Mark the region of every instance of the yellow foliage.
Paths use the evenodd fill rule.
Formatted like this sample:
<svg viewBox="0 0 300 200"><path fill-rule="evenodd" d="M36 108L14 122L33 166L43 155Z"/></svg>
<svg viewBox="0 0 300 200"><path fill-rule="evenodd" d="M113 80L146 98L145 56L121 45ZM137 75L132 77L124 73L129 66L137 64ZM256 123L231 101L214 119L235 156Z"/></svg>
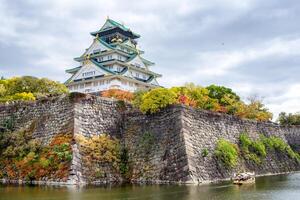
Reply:
<svg viewBox="0 0 300 200"><path fill-rule="evenodd" d="M118 168L120 161L120 147L119 140L116 139L104 134L102 134L98 136L94 136L90 138L85 138L85 137L81 135L77 135L75 139L78 143L81 151L84 155L85 164L92 169L94 169L99 164L111 164L114 168L118 170Z"/></svg>

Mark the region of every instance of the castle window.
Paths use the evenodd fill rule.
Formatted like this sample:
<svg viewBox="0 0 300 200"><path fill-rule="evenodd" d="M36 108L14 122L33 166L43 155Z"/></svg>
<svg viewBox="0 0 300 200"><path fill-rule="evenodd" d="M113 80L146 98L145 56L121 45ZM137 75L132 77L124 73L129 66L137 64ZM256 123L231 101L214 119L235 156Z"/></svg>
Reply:
<svg viewBox="0 0 300 200"><path fill-rule="evenodd" d="M74 90L77 90L78 89L78 85L74 85Z"/></svg>
<svg viewBox="0 0 300 200"><path fill-rule="evenodd" d="M98 62L102 62L103 61L103 57L99 57L98 60Z"/></svg>
<svg viewBox="0 0 300 200"><path fill-rule="evenodd" d="M84 88L84 84L80 84L80 89L83 89Z"/></svg>
<svg viewBox="0 0 300 200"><path fill-rule="evenodd" d="M94 82L94 86L98 86L98 82Z"/></svg>
<svg viewBox="0 0 300 200"><path fill-rule="evenodd" d="M140 76L140 74L138 73L136 73L136 77L139 78Z"/></svg>
<svg viewBox="0 0 300 200"><path fill-rule="evenodd" d="M108 60L112 60L112 55L108 55Z"/></svg>
<svg viewBox="0 0 300 200"><path fill-rule="evenodd" d="M97 49L93 50L93 52L94 54L99 53L102 51L100 49Z"/></svg>
<svg viewBox="0 0 300 200"><path fill-rule="evenodd" d="M122 56L118 55L118 60L122 61Z"/></svg>

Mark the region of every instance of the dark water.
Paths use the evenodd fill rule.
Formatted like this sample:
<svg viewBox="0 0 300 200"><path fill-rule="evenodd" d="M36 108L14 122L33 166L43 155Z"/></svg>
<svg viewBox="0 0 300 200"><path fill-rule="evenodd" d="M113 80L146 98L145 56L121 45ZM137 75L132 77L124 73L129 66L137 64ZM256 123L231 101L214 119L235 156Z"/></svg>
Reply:
<svg viewBox="0 0 300 200"><path fill-rule="evenodd" d="M296 174L266 177L257 178L256 184L246 186L237 186L227 183L214 185L198 186L145 186L129 186L105 188L101 187L85 187L81 188L71 187L51 187L25 186L21 187L13 186L0 186L0 199L3 200L51 200L56 199L61 200L65 199L70 200L137 200L141 199L150 200L194 200L203 199L222 200L226 199L233 200L237 199L256 200L265 200L269 199L276 200L292 200L290 199L300 200L300 173Z"/></svg>

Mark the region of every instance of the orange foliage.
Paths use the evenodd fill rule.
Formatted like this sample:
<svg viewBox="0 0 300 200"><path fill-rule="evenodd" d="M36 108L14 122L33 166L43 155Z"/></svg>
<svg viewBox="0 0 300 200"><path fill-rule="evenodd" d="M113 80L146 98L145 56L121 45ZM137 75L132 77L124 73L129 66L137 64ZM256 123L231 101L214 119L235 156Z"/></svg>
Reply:
<svg viewBox="0 0 300 200"><path fill-rule="evenodd" d="M49 145L40 146L38 151L30 151L25 157L9 158L5 158L1 161L2 166L4 166L1 176L11 179L36 180L38 180L44 177L48 177L48 179L62 179L66 181L69 173L70 163L72 156L71 142L73 137L69 134L60 134L53 138Z"/></svg>
<svg viewBox="0 0 300 200"><path fill-rule="evenodd" d="M196 107L197 104L195 103L197 102L185 95L179 95L178 99L177 100L178 103L181 104L193 107Z"/></svg>
<svg viewBox="0 0 300 200"><path fill-rule="evenodd" d="M128 101L130 102L132 101L134 97L133 93L126 91L125 91L118 89L108 89L110 90L103 91L101 94L102 97L113 98L120 100Z"/></svg>

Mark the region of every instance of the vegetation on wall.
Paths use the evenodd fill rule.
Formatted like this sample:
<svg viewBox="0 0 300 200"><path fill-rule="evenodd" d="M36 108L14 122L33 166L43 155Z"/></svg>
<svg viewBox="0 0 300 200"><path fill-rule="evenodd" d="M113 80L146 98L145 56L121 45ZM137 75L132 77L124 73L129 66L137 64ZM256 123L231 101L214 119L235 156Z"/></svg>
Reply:
<svg viewBox="0 0 300 200"><path fill-rule="evenodd" d="M206 149L203 149L201 153L202 157L207 157L209 153L208 150L209 149L204 148Z"/></svg>
<svg viewBox="0 0 300 200"><path fill-rule="evenodd" d="M31 101L36 99L37 98L43 97L51 95L57 95L65 93L69 92L68 91L68 90L64 85L54 81L45 78L39 79L34 77L28 76L24 76L22 77L16 77L8 79L1 79L0 82L0 102L7 102L20 100L23 101Z"/></svg>
<svg viewBox="0 0 300 200"><path fill-rule="evenodd" d="M215 154L219 162L223 164L227 167L231 167L231 168L235 166L240 156L245 159L253 162L256 164L261 164L269 152L275 151L278 153L284 154L300 163L300 157L299 153L295 152L284 140L279 137L273 136L267 137L263 135L260 135L259 139L254 140L249 137L247 133L241 133L239 139L239 144L238 146L229 142L229 141L222 139L219 140L216 147Z"/></svg>
<svg viewBox="0 0 300 200"><path fill-rule="evenodd" d="M252 140L246 133L242 133L239 138L241 151L244 158L248 160L250 160L256 163L257 164L261 164L263 158L265 158L267 154L266 149L266 148L263 142L259 140Z"/></svg>
<svg viewBox="0 0 300 200"><path fill-rule="evenodd" d="M118 89L111 89L101 92L101 95L102 97L113 98L120 100L127 101L131 102L133 99L133 95L134 97L133 93L126 91L125 91Z"/></svg>
<svg viewBox="0 0 300 200"><path fill-rule="evenodd" d="M142 112L147 113L153 113L157 112L166 107L170 105L179 104L185 105L197 108L235 115L241 118L245 118L250 119L261 121L268 121L272 119L272 114L264 106L260 100L256 99L251 99L247 105L245 102L241 101L240 97L229 88L221 86L212 85L205 88L200 86L197 86L193 84L187 84L182 87L173 87L169 89L165 88L159 88L153 89L147 92L138 91L134 95L132 102L135 107L139 108Z"/></svg>
<svg viewBox="0 0 300 200"><path fill-rule="evenodd" d="M30 181L33 180L39 180L47 177L48 180L56 180L60 179L66 181L68 175L70 164L72 158L71 141L72 137L71 134L61 134L54 137L49 144L42 144L41 141L32 137L32 133L35 127L34 128L34 122L29 128L11 132L9 131L2 131L0 137L0 178L5 178L15 180L21 179Z"/></svg>
<svg viewBox="0 0 300 200"><path fill-rule="evenodd" d="M299 153L295 152L284 140L279 137L274 136L266 137L262 135L260 137L262 142L263 142L267 149L268 148L270 150L274 150L278 152L285 153L290 157L290 158L295 159L299 162L300 162L300 157Z"/></svg>
<svg viewBox="0 0 300 200"><path fill-rule="evenodd" d="M84 171L88 173L86 175L90 182L100 178L104 178L108 175L104 173L110 170L112 174L117 173L121 173L126 174L128 170L126 163L128 159L126 150L122 149L120 145L119 140L110 136L105 134L100 135L91 137L92 138L87 138L81 135L76 136L76 141L78 142L80 150L83 155L82 160L84 165L88 170ZM124 160L124 163L120 162Z"/></svg>
<svg viewBox="0 0 300 200"><path fill-rule="evenodd" d="M296 113L294 114L290 113L288 114L284 112L281 112L279 115L278 119L276 120L282 125L300 125L300 113Z"/></svg>
<svg viewBox="0 0 300 200"><path fill-rule="evenodd" d="M239 154L238 146L226 140L222 139L220 139L217 144L216 150L215 151L215 155L219 161L227 167L231 168L235 166L236 166L238 160Z"/></svg>

